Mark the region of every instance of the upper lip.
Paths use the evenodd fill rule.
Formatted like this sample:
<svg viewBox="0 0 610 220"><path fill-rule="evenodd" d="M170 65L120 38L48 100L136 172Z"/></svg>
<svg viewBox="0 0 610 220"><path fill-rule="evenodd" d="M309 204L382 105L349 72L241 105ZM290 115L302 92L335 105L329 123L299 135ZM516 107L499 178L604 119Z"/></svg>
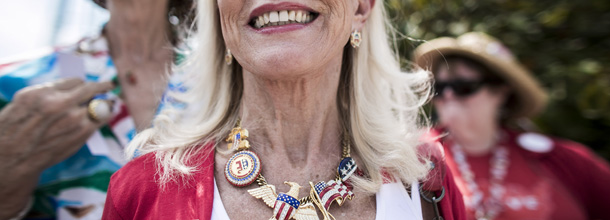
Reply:
<svg viewBox="0 0 610 220"><path fill-rule="evenodd" d="M268 12L274 11L291 10L299 10L308 11L313 13L317 13L312 9L299 3L287 2L281 2L283 3L271 4L265 4L260 6L256 8L252 11L248 20L249 21Z"/></svg>

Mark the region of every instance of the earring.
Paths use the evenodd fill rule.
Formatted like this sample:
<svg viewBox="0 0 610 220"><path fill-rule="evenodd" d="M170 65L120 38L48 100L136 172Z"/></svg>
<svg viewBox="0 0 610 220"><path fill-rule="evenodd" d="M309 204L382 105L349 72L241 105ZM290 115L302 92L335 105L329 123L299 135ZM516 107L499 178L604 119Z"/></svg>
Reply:
<svg viewBox="0 0 610 220"><path fill-rule="evenodd" d="M361 40L361 33L357 30L355 30L351 33L350 42L353 48L358 48L360 46Z"/></svg>
<svg viewBox="0 0 610 220"><path fill-rule="evenodd" d="M231 53L230 49L227 49L225 56L225 61L227 65L231 65L233 60L233 57Z"/></svg>

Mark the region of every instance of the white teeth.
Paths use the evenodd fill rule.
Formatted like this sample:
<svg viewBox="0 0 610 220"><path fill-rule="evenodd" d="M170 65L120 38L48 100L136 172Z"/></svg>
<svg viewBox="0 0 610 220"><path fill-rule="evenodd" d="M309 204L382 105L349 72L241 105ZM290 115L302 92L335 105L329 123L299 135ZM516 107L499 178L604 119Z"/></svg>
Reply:
<svg viewBox="0 0 610 220"><path fill-rule="evenodd" d="M297 11L295 17L295 21L300 22L302 21L302 17L303 13L302 11Z"/></svg>
<svg viewBox="0 0 610 220"><path fill-rule="evenodd" d="M261 27L266 23L264 17L265 16L259 16L257 20L257 25L258 23L257 27Z"/></svg>
<svg viewBox="0 0 610 220"><path fill-rule="evenodd" d="M279 14L279 21L282 22L287 22L288 20L288 11L284 10L282 11L280 11Z"/></svg>
<svg viewBox="0 0 610 220"><path fill-rule="evenodd" d="M279 21L279 17L278 12L270 12L269 15L270 22L277 22Z"/></svg>
<svg viewBox="0 0 610 220"><path fill-rule="evenodd" d="M296 23L307 23L313 20L313 16L309 12L300 10L284 10L280 11L275 11L269 12L259 16L252 21L255 28L260 28L268 26L273 26L289 24Z"/></svg>

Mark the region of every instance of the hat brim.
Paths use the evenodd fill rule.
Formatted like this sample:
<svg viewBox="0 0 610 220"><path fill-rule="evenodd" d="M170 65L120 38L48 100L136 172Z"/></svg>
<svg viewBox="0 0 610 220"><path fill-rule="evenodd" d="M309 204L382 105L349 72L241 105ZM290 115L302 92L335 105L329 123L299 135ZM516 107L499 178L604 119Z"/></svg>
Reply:
<svg viewBox="0 0 610 220"><path fill-rule="evenodd" d="M516 118L523 117L531 117L541 112L545 108L547 100L547 95L537 82L531 75L529 71L516 61L507 61L487 53L484 49L460 44L456 38L443 37L429 41L419 46L414 53L414 61L419 67L430 70L439 65L439 62L445 62L444 57L451 55L455 55L467 57L479 62L489 68L506 81L516 95L518 106L510 106L512 117Z"/></svg>

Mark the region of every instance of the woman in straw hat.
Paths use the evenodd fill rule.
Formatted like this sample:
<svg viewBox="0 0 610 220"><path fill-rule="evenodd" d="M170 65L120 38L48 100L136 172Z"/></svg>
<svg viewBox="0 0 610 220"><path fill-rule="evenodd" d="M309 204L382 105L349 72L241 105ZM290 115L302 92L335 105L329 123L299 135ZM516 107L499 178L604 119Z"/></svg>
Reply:
<svg viewBox="0 0 610 220"><path fill-rule="evenodd" d="M533 116L545 107L546 95L531 75L499 41L483 33L468 33L456 38L438 38L420 45L415 51L415 62L422 67L431 69L435 76L435 95L433 102L441 123L435 131L441 137L445 150L449 167L456 176L456 181L463 192L469 219L609 219L610 215L605 209L610 202L610 169L607 163L582 146L576 143L539 134L515 131L507 128L509 124L520 118Z"/></svg>
<svg viewBox="0 0 610 220"><path fill-rule="evenodd" d="M270 1L266 0L199 0L198 5L198 31L194 39L199 45L185 63L184 83L186 91L168 94L170 98L184 103L181 108L164 110L155 120L153 127L137 135L127 151L141 155L113 175L104 211L104 219L328 219L431 219L440 215L447 219L461 219L465 217L462 196L456 189L451 176L442 172L445 165L440 163L431 164L435 157L419 154L417 148L421 134L418 124L418 111L427 98L420 95L428 90L429 75L423 71L408 73L402 71L388 41L383 1L357 0ZM420 198L420 189L425 192Z"/></svg>

